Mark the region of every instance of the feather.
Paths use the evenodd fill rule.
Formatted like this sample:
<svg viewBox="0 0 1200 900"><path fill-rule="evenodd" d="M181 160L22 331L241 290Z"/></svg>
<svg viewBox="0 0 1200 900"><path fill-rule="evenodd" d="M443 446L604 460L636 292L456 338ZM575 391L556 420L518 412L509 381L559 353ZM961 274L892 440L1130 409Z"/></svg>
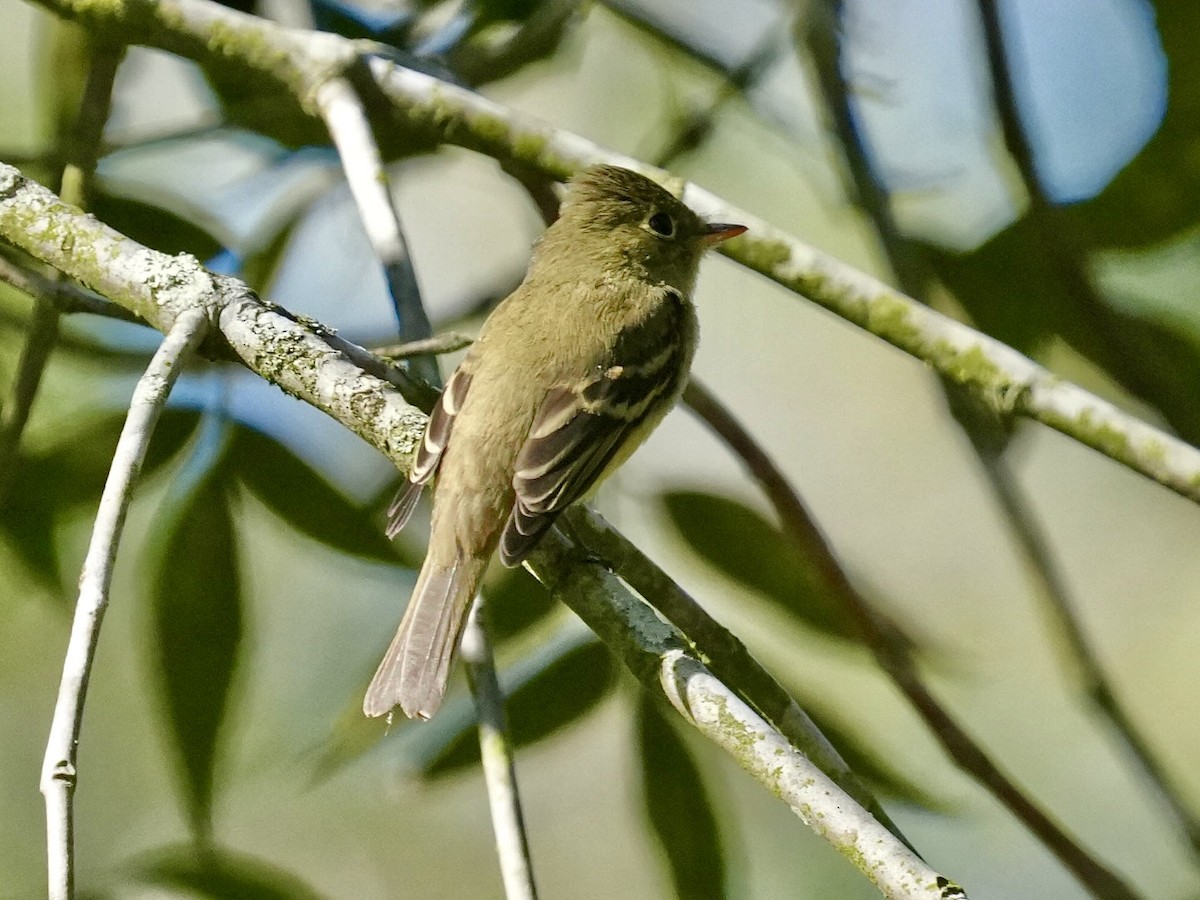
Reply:
<svg viewBox="0 0 1200 900"><path fill-rule="evenodd" d="M449 674L449 667L457 648L471 603L488 560L484 558L466 558L460 553L446 564L429 557L423 567L398 630L375 674L365 696L363 710L367 716L382 716L398 705L408 717L430 718L441 704Z"/></svg>
<svg viewBox="0 0 1200 900"><path fill-rule="evenodd" d="M655 410L672 401L682 382L687 355L683 343L683 300L670 291L664 301L642 324L628 328L608 357L577 383L552 387L544 397L516 460L513 482L515 501L499 541L500 560L509 567L520 563L565 507L587 494Z"/></svg>
<svg viewBox="0 0 1200 900"><path fill-rule="evenodd" d="M399 491L387 511L389 521L386 530L387 538L394 538L403 528L414 510L423 488L435 472L448 442L456 416L461 409L470 385L471 376L461 365L450 378L431 414L407 482Z"/></svg>

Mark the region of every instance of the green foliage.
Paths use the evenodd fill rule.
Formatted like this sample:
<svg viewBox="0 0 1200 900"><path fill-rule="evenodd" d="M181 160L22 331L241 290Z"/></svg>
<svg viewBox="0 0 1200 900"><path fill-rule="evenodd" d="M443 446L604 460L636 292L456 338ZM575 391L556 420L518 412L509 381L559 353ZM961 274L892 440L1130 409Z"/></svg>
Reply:
<svg viewBox="0 0 1200 900"><path fill-rule="evenodd" d="M539 741L579 720L594 708L611 690L614 680L614 660L607 648L595 641L572 647L526 679L505 699L511 745L519 749ZM478 765L480 760L477 732L474 721L464 721L460 727L447 735L443 745L432 752L422 767L422 773L428 777L439 777Z"/></svg>
<svg viewBox="0 0 1200 900"><path fill-rule="evenodd" d="M176 213L162 207L118 195L98 192L93 202L92 210L99 219L132 239L161 251L174 254L189 253L203 262L220 252L221 244L198 224Z"/></svg>
<svg viewBox="0 0 1200 900"><path fill-rule="evenodd" d="M1162 124L1146 146L1125 166L1097 197L1071 207L1072 224L1090 245L1100 247L1144 248L1165 241L1200 222L1200 169L1195 164L1194 152L1197 124L1200 120L1200 56L1196 52L1196 34L1200 32L1200 6L1188 0L1153 0L1157 30L1167 58L1168 104Z"/></svg>
<svg viewBox="0 0 1200 900"><path fill-rule="evenodd" d="M397 563L397 556L371 509L353 502L287 447L267 435L247 427L239 427L234 433L229 451L228 469L277 515L300 533L342 552L393 564Z"/></svg>
<svg viewBox="0 0 1200 900"><path fill-rule="evenodd" d="M155 852L135 866L134 875L140 883L179 892L187 892L185 896L227 900L321 900L321 896L295 876L264 861L219 847L212 847L199 850L190 846L166 848Z"/></svg>
<svg viewBox="0 0 1200 900"><path fill-rule="evenodd" d="M641 764L642 794L648 821L667 859L676 896L684 900L718 900L727 896L726 872L723 847L714 807L701 777L699 769L682 737L649 697L642 694L637 711L638 745Z"/></svg>
<svg viewBox="0 0 1200 900"><path fill-rule="evenodd" d="M548 615L556 607L556 601L546 588L522 567L502 570L486 587L488 632L493 642L499 643L528 629Z"/></svg>
<svg viewBox="0 0 1200 900"><path fill-rule="evenodd" d="M824 590L810 564L780 530L757 512L736 500L695 491L678 490L664 493L661 498L672 524L694 552L728 578L774 603L807 625L830 636L851 640L857 637L841 606Z"/></svg>
<svg viewBox="0 0 1200 900"><path fill-rule="evenodd" d="M208 468L188 487L172 495L161 512L162 531L159 544L151 554L153 571L151 601L154 641L152 649L160 676L159 684L173 743L181 764L185 802L195 839L202 845L210 840L214 774L219 752L219 738L226 712L242 637L242 594L230 496L213 466Z"/></svg>
<svg viewBox="0 0 1200 900"><path fill-rule="evenodd" d="M15 463L7 496L0 503L0 534L26 566L30 574L57 592L64 592L55 530L62 518L82 508L93 510L97 507L125 417L122 413L111 413L86 424L67 438L44 449L19 456ZM167 410L161 415L143 465L142 478L152 475L177 453L196 428L197 414L186 410Z"/></svg>

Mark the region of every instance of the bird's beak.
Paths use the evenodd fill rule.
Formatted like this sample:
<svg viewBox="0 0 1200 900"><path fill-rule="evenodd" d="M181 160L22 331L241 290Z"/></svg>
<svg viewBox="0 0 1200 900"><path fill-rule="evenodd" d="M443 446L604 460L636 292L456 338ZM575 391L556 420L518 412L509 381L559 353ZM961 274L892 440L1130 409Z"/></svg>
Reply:
<svg viewBox="0 0 1200 900"><path fill-rule="evenodd" d="M703 246L712 246L739 235L747 231L747 227L739 224L719 223L708 223L701 235L700 241Z"/></svg>

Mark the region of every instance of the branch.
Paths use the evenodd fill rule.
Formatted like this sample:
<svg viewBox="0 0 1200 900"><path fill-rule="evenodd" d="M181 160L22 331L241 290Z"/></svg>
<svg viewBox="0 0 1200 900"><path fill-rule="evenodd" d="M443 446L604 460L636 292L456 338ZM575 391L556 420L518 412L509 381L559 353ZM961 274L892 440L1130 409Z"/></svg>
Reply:
<svg viewBox="0 0 1200 900"><path fill-rule="evenodd" d="M313 92L315 102L334 142L367 237L383 267L388 288L398 319L401 337L408 340L429 338L432 330L423 305L411 257L383 163L362 103L348 77L333 77L316 86ZM413 360L412 367L415 374L432 384L441 384L436 359L423 355Z"/></svg>
<svg viewBox="0 0 1200 900"><path fill-rule="evenodd" d="M614 574L583 548L572 544L557 530L550 530L526 565L561 601L571 607L608 646L622 656L626 665L647 689L662 693L683 718L736 759L738 763L791 808L810 827L847 857L889 898L966 898L961 888L933 870L792 745L718 678L689 650L685 635L660 617L654 608L628 591Z"/></svg>
<svg viewBox="0 0 1200 900"><path fill-rule="evenodd" d="M372 352L378 356L394 361L406 359L423 354L441 355L455 352L471 345L474 339L462 333L451 331L423 339L371 348Z"/></svg>
<svg viewBox="0 0 1200 900"><path fill-rule="evenodd" d="M1200 502L1200 450L1143 422L1081 388L1059 378L1010 347L922 305L884 283L849 266L694 185L687 185L682 198L704 215L724 214L749 226L750 234L721 246L722 253L925 362L948 379L971 388L998 416L1027 416L1065 434L1194 501ZM215 66L228 66L267 85L288 87L306 115L316 116L308 86L346 69L362 49L360 44L328 34L290 29L227 9L208 0L160 0L152 5L135 0L36 0L55 13ZM368 66L392 107L397 127L533 168L553 178L564 178L588 164L604 162L631 167L664 181L671 176L460 87L374 56Z"/></svg>
<svg viewBox="0 0 1200 900"><path fill-rule="evenodd" d="M61 202L53 194L0 163L0 236L140 315L157 328L170 330L176 322L199 314L216 324L229 350L261 376L330 415L383 453L406 472L427 420L389 382L363 370L327 339L328 332L257 298L241 281L208 273L189 255L171 257L144 247ZM899 841L686 652L682 636L607 572L555 535L537 557L536 570L610 645L623 649L629 666L655 689L669 688L675 705L700 729L792 806L819 833L834 842L892 897L927 897L934 888L947 897L961 896L950 882L933 872ZM366 358L368 352L340 339L340 346Z"/></svg>
<svg viewBox="0 0 1200 900"><path fill-rule="evenodd" d="M425 420L384 377L382 364L360 347L307 324L277 306L261 301L242 281L209 273L190 255L171 256L146 248L67 204L11 168L0 163L0 237L131 311L162 332L169 331L180 314L201 308L217 323L228 351L259 375L334 417L380 450L405 472ZM374 375L367 372L359 361L373 360Z"/></svg>
<svg viewBox="0 0 1200 900"><path fill-rule="evenodd" d="M77 780L76 755L87 687L110 588L113 567L124 521L154 427L184 363L202 339L209 324L203 310L198 308L179 315L136 386L102 494L80 580L80 589L42 770L41 789L46 801L49 890L50 900L71 900L74 896L73 834L73 795Z"/></svg>
<svg viewBox="0 0 1200 900"><path fill-rule="evenodd" d="M144 320L121 307L63 280L50 278L32 270L22 268L0 254L0 280L37 300L44 300L52 304L61 314L88 313L141 325L147 324Z"/></svg>
<svg viewBox="0 0 1200 900"><path fill-rule="evenodd" d="M850 581L829 544L784 475L748 432L713 396L692 382L685 391L685 401L743 462L775 510L783 528L804 558L813 564L828 589L838 598L859 629L862 641L872 651L879 666L901 690L949 756L963 770L985 787L1012 815L1027 826L1076 877L1098 897L1130 899L1137 897L1119 878L1094 859L1010 780L923 684L907 645Z"/></svg>
<svg viewBox="0 0 1200 900"><path fill-rule="evenodd" d="M582 544L614 567L617 574L685 635L716 676L733 688L801 752L811 759L822 771L906 845L912 847L876 799L794 698L750 653L740 639L715 620L663 570L611 526L603 517L589 508L577 506L566 513L570 531L579 537Z"/></svg>
<svg viewBox="0 0 1200 900"><path fill-rule="evenodd" d="M507 900L537 900L527 835L517 786L514 761L507 731L503 694L498 682L491 645L482 619L485 610L482 598L477 597L468 618L461 645L461 653L469 683L476 705L481 758L504 887Z"/></svg>
<svg viewBox="0 0 1200 900"><path fill-rule="evenodd" d="M1147 362L1126 345L1121 328L1093 282L1084 254L1061 211L1052 203L1038 169L1034 150L1023 123L1012 79L1013 64L1004 35L1000 12L995 0L978 0L996 109L1007 150L1014 161L1030 197L1030 217L1042 237L1040 244L1066 285L1065 296L1086 321L1094 339L1118 367L1144 383L1141 373ZM1178 787L1120 704L1076 616L1064 586L1050 567L1049 555L1037 541L1039 531L1026 510L1017 485L1008 484L1009 492L1000 498L1005 509L1017 510L1027 526L1018 536L1031 558L1040 564L1039 554L1046 556L1047 576L1044 581L1052 613L1074 657L1085 691L1097 711L1107 719L1110 728L1185 835L1194 854L1200 853L1200 819L1186 804Z"/></svg>

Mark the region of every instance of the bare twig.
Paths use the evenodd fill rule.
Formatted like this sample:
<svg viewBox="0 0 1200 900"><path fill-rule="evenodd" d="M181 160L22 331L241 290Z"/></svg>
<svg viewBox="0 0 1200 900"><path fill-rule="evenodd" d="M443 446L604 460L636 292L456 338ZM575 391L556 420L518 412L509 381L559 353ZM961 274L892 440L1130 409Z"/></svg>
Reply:
<svg viewBox="0 0 1200 900"><path fill-rule="evenodd" d="M373 353L388 360L400 360L423 354L438 355L452 353L465 348L473 342L473 337L457 332L446 332L425 339L371 348Z"/></svg>
<svg viewBox="0 0 1200 900"><path fill-rule="evenodd" d="M461 646L461 653L476 706L481 757L505 893L507 900L535 900L536 894L528 842L516 779L514 760L507 734L503 696L498 681L490 642L481 618L484 614L483 599L477 597L468 619Z"/></svg>
<svg viewBox="0 0 1200 900"><path fill-rule="evenodd" d="M80 580L80 589L42 771L41 788L46 804L50 900L70 900L74 897L73 796L77 781L77 751L87 687L108 597L117 549L132 494L155 425L171 389L189 355L204 337L208 323L204 310L195 309L180 315L157 351L133 393L129 413L119 439L101 499Z"/></svg>
<svg viewBox="0 0 1200 900"><path fill-rule="evenodd" d="M724 215L749 226L750 233L721 246L721 252L925 362L951 380L969 387L1000 417L1019 415L1044 423L1194 501L1200 501L1200 451L1056 376L1004 344L923 306L884 283L849 266L694 185L686 185L683 199L704 215ZM235 62L248 76L291 88L299 97L320 80L315 73L350 64L359 55L359 45L335 36L284 28L225 8L207 0L161 0L153 5L121 0L99 5L88 0L35 0L42 6L98 27L121 27L123 35L208 63ZM509 162L514 160L559 180L597 161L629 166L663 180L668 175L472 92L381 58L369 60L371 72L405 128ZM0 201L12 188L4 168L0 167Z"/></svg>
<svg viewBox="0 0 1200 900"><path fill-rule="evenodd" d="M314 91L315 101L338 151L351 193L357 205L365 232L382 265L403 338L413 341L428 338L432 330L422 303L414 268L397 209L389 187L389 180L362 103L348 77L334 77L326 80ZM429 355L418 355L409 363L414 374L431 384L441 384L436 359Z"/></svg>
<svg viewBox="0 0 1200 900"><path fill-rule="evenodd" d="M817 570L825 584L844 605L879 664L909 700L953 761L992 793L1017 819L1024 823L1095 896L1109 898L1133 898L1137 897L1119 878L1085 852L1064 830L1020 791L927 689L920 677L906 642L902 641L849 580L825 538L784 475L748 432L713 396L692 381L685 393L685 401L743 462L775 510L785 532Z"/></svg>
<svg viewBox="0 0 1200 900"><path fill-rule="evenodd" d="M44 299L53 304L60 314L87 313L141 325L148 325L144 320L120 306L82 289L71 283L60 279L49 278L33 270L22 268L0 254L0 280L18 290L36 299Z"/></svg>

